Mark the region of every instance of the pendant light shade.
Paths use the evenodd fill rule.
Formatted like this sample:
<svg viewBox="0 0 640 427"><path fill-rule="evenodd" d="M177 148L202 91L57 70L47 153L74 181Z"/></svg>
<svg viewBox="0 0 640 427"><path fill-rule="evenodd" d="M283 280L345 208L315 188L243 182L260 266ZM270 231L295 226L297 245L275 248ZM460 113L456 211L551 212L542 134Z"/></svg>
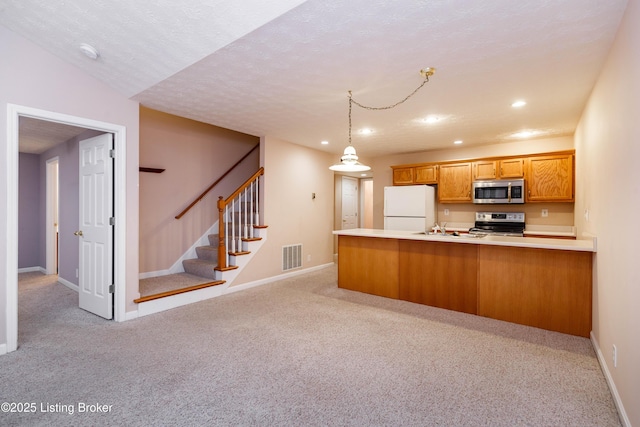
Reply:
<svg viewBox="0 0 640 427"><path fill-rule="evenodd" d="M334 171L343 172L356 172L367 171L371 169L369 166L359 163L355 148L351 144L345 148L345 149L339 163L332 165L329 169Z"/></svg>

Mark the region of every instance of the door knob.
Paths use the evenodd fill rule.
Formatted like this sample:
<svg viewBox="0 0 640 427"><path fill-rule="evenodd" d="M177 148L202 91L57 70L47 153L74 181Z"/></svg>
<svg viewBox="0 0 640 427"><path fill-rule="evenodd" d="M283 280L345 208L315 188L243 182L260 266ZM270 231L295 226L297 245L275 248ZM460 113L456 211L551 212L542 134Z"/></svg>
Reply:
<svg viewBox="0 0 640 427"><path fill-rule="evenodd" d="M73 234L76 236L83 236L83 234L82 230L77 230L79 231L75 231Z"/></svg>

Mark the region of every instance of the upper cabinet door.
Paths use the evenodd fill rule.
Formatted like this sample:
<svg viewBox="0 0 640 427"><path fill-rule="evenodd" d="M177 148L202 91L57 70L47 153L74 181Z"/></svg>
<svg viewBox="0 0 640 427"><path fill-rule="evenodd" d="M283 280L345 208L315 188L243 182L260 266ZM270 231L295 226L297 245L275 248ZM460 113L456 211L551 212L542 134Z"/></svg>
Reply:
<svg viewBox="0 0 640 427"><path fill-rule="evenodd" d="M438 184L438 165L434 165L430 165L418 166L415 167L415 184Z"/></svg>
<svg viewBox="0 0 640 427"><path fill-rule="evenodd" d="M470 202L472 199L471 195L472 175L472 163L468 163L445 164L440 166L439 170L438 193L438 198L439 202L449 203Z"/></svg>
<svg viewBox="0 0 640 427"><path fill-rule="evenodd" d="M527 172L526 176L527 198L527 202L570 202L574 201L574 183L573 164L574 158L572 154L568 155L546 156L540 157L532 157L527 160Z"/></svg>
<svg viewBox="0 0 640 427"><path fill-rule="evenodd" d="M490 160L484 161L477 161L473 163L473 180L488 180L497 178L496 161Z"/></svg>
<svg viewBox="0 0 640 427"><path fill-rule="evenodd" d="M393 185L409 185L414 184L414 175L415 167L401 167L399 168L393 168Z"/></svg>
<svg viewBox="0 0 640 427"><path fill-rule="evenodd" d="M499 165L499 175L501 179L512 178L520 178L524 177L524 159L520 158L517 159L500 160Z"/></svg>

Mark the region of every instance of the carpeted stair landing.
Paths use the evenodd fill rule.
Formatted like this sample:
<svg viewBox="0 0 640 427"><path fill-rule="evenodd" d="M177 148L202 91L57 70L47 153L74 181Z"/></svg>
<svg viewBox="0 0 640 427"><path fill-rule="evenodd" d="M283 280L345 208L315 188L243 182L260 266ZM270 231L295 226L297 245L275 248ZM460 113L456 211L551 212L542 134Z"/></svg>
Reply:
<svg viewBox="0 0 640 427"><path fill-rule="evenodd" d="M133 302L139 303L153 300L191 291L208 287L224 284L225 280L216 280L186 273L179 273L169 275L153 277L139 280L139 287L140 297Z"/></svg>

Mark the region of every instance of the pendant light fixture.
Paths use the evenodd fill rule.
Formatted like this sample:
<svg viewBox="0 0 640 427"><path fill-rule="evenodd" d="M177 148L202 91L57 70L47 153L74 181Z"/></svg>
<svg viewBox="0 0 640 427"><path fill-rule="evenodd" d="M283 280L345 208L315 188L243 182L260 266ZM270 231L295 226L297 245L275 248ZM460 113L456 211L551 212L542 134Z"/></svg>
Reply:
<svg viewBox="0 0 640 427"><path fill-rule="evenodd" d="M331 170L341 172L358 172L367 171L371 169L370 167L359 162L355 149L352 144L352 105L355 104L363 109L374 110L384 110L393 108L405 102L411 97L429 81L429 76L433 75L435 71L435 68L425 68L420 71L420 73L424 78L422 84L402 100L392 105L381 107L372 107L361 104L353 100L351 91L348 92L349 111L348 116L349 121L348 134L348 145L345 149L339 163L333 165L328 168Z"/></svg>

